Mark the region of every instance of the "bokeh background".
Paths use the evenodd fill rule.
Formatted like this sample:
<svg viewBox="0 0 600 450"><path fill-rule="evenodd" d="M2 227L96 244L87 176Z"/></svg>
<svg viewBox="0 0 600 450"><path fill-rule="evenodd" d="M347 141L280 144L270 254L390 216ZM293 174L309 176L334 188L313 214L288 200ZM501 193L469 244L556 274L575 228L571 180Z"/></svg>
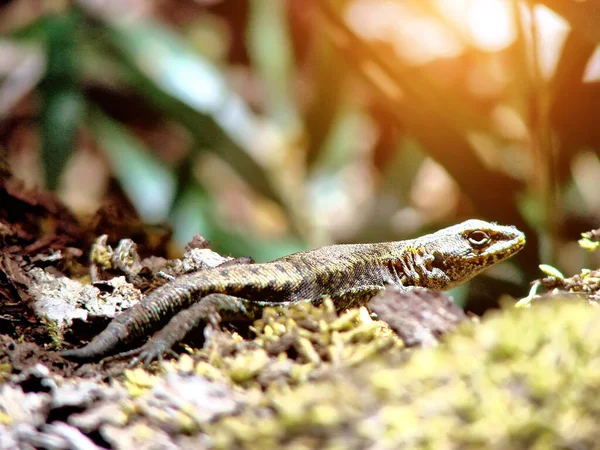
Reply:
<svg viewBox="0 0 600 450"><path fill-rule="evenodd" d="M4 165L28 186L52 190L80 217L91 216L100 208L118 204L122 215L134 210L146 224L169 224L181 249L195 232L205 236L217 251L264 261L295 251L332 243L395 240L416 236L474 216L516 226L527 233L528 247L516 258L453 294L472 311L480 312L497 303L501 294L524 296L542 261L569 274L599 262L576 246L581 232L600 226L600 52L600 4L594 1L438 0L5 0L0 2L0 153Z"/></svg>

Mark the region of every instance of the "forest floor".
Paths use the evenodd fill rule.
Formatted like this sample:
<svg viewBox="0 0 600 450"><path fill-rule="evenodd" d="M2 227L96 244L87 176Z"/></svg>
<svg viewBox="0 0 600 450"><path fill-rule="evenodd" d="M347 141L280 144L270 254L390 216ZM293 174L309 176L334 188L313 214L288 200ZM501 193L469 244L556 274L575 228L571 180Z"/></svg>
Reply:
<svg viewBox="0 0 600 450"><path fill-rule="evenodd" d="M82 346L105 327L112 318L171 277L217 265L229 259L211 251L207 242L197 235L180 258L169 258L169 232L145 228L133 217L124 217L108 206L84 224L74 218L52 195L25 191L17 182L0 181L0 365L0 448L92 449L97 448L304 448L529 448L546 445L567 448L597 448L600 410L589 399L600 390L600 311L595 306L599 277L587 273L565 280L550 277L544 283L569 291L587 292L585 297L571 295L535 302L532 308L519 309L509 306L478 319L469 318L443 294L420 289L404 294L390 288L373 299L368 308L381 320L375 320L365 307L338 313L331 302L265 311L262 318L252 324L207 325L177 349L180 357L154 363L147 368L130 367L128 358L80 363L62 358L59 349Z"/></svg>

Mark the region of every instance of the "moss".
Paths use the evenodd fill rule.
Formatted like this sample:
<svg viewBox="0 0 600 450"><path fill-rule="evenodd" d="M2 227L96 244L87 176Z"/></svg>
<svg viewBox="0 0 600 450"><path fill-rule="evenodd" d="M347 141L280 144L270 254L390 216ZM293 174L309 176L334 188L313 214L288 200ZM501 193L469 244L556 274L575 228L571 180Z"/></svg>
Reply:
<svg viewBox="0 0 600 450"><path fill-rule="evenodd" d="M8 380L11 375L13 371L13 368L11 364L0 364L0 384L5 381Z"/></svg>
<svg viewBox="0 0 600 450"><path fill-rule="evenodd" d="M13 418L8 414L0 410L0 425L7 426L11 426L13 423Z"/></svg>
<svg viewBox="0 0 600 450"><path fill-rule="evenodd" d="M123 384L132 397L137 397L143 394L149 390L158 382L158 378L141 368L130 370L126 370L124 373L125 379Z"/></svg>
<svg viewBox="0 0 600 450"><path fill-rule="evenodd" d="M337 357L331 359L331 345L347 345L347 339L335 340L331 324L340 323L340 318L330 317L310 334L302 337L313 345L310 355L300 352L292 356L312 367L307 382L294 383L290 377L287 384L266 389L260 401L245 408L239 416L223 418L208 427L208 433L217 448L272 448L277 447L320 448L380 446L394 448L495 448L499 449L552 448L593 448L600 439L600 402L595 401L600 391L600 311L583 303L555 301L536 305L528 310L509 309L486 316L480 324L468 323L436 349L413 351L409 359L400 346L392 345L376 352L368 352L357 365L348 356L367 348L382 336L366 338L350 352L334 351ZM255 341L265 343L275 334L286 336L299 325L291 312L279 318L269 316L256 326L259 334ZM327 315L326 307L320 312L300 311L300 322L307 319L306 314ZM364 326L356 323L346 330L360 336L355 330ZM273 326L263 334L273 322L286 324L279 331Z"/></svg>
<svg viewBox="0 0 600 450"><path fill-rule="evenodd" d="M64 341L64 337L62 332L60 328L56 322L50 319L46 316L43 317L42 322L46 327L48 331L48 335L51 341L49 347L49 348L54 350L62 348Z"/></svg>
<svg viewBox="0 0 600 450"><path fill-rule="evenodd" d="M594 448L600 440L600 402L595 402L600 393L600 310L586 302L567 297L551 301L535 301L529 309L506 308L486 315L480 322L467 321L433 349L405 349L398 338L382 323L371 319L365 310L355 309L338 315L328 300L320 307L305 305L278 311L268 309L254 325L255 337L244 341L238 334L212 329L207 347L162 365L165 371L205 377L236 393L236 409L208 421L196 419L193 407L188 412L179 402L169 406L165 415L140 406L128 408L129 421L144 415L162 427L169 425L169 432L206 436L211 446L218 449L323 448L521 449L570 448ZM157 378L140 371L126 371L125 385L134 397L151 389Z"/></svg>

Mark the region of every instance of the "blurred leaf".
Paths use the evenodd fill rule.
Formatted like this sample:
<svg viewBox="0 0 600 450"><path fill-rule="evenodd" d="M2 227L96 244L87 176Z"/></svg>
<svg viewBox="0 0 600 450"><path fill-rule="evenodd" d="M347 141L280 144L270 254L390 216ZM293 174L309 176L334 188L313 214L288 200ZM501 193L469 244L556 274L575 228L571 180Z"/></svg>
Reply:
<svg viewBox="0 0 600 450"><path fill-rule="evenodd" d="M280 239L262 239L235 232L214 213L218 209L214 204L211 196L192 178L188 178L181 193L178 197L172 212L170 222L174 224L175 232L175 238L181 245L189 242L195 233L200 233L211 242L211 247L219 253L236 256L250 256L257 262L269 261L282 256L299 251L306 250L306 246L296 238L291 236Z"/></svg>
<svg viewBox="0 0 600 450"><path fill-rule="evenodd" d="M312 53L312 69L311 74L313 78L314 90L313 101L309 103L305 116L305 125L307 134L310 138L308 151L306 156L308 166L312 167L321 157L321 152L327 152L326 142L332 129L335 127L344 106L345 93L347 89L347 80L349 75L345 61L330 40L321 38L318 32L313 40ZM316 14L314 19L323 24L323 18ZM315 28L320 31L320 26Z"/></svg>
<svg viewBox="0 0 600 450"><path fill-rule="evenodd" d="M541 0L540 3L545 5L560 15L570 23L573 30L579 33L587 39L595 43L600 42L600 4L596 1L560 0Z"/></svg>
<svg viewBox="0 0 600 450"><path fill-rule="evenodd" d="M164 221L167 217L172 205L175 192L176 182L174 171L166 166L156 158L155 153L149 149L133 135L116 122L96 108L90 108L86 123L96 137L98 142L105 152L111 163L112 170L116 177L144 220L153 223Z"/></svg>
<svg viewBox="0 0 600 450"><path fill-rule="evenodd" d="M216 243L217 247L219 242L215 242L214 221L210 216L214 213L214 206L212 202L211 197L201 186L190 178L186 176L186 182L180 185L181 189L173 206L170 216L170 221L174 227L174 234L175 240L181 244L189 242L195 233L201 233L203 237L209 240L214 248Z"/></svg>
<svg viewBox="0 0 600 450"><path fill-rule="evenodd" d="M572 159L579 153L583 147L591 146L595 148L600 148L600 130L597 124L597 118L600 113L600 85L596 83L588 83L584 81L584 76L587 65L595 50L596 45L583 37L578 31L571 31L565 41L551 86L551 120L554 128L560 137L560 147L555 164L558 183L563 183L572 176Z"/></svg>
<svg viewBox="0 0 600 450"><path fill-rule="evenodd" d="M178 121L190 131L196 140L199 148L204 147L217 154L226 161L257 191L284 206L288 206L289 201L282 189L273 181L268 172L258 160L258 141L264 128L242 99L228 87L225 77L216 67L192 51L180 40L166 29L151 21L135 21L126 26L113 24L95 29L99 33L92 38L92 42L108 44L120 56L121 62L129 72L130 84L172 119Z"/></svg>
<svg viewBox="0 0 600 450"><path fill-rule="evenodd" d="M37 41L45 39L47 36L48 22L54 21L56 16L47 15L49 16L43 16L32 22L20 28L17 28L6 34L12 39L26 41Z"/></svg>
<svg viewBox="0 0 600 450"><path fill-rule="evenodd" d="M482 162L475 152L467 136L467 132L478 129L489 132L486 118L477 118L476 112L470 109L464 100L447 91L443 91L427 80L419 70L408 66L396 59L392 61L356 35L333 8L328 0L317 1L321 13L327 20L328 24L325 28L330 37L347 56L347 60L354 64L355 70L370 86L383 104L387 106L399 125L422 143L425 151L448 171L472 202L477 212L483 216L505 223L514 224L528 235L528 247L517 256L532 271L537 259L537 240L534 232L519 213L516 206L519 193L525 188L523 183L498 170L492 170Z"/></svg>
<svg viewBox="0 0 600 450"><path fill-rule="evenodd" d="M16 106L29 94L36 89L45 73L46 63L45 53L40 45L9 43L8 46L14 49L15 53L19 52L19 57L13 59L12 64L7 61L7 65L11 68L6 70L4 78L0 83L0 120L9 117Z"/></svg>
<svg viewBox="0 0 600 450"><path fill-rule="evenodd" d="M182 165L178 174L156 158L155 154L122 126L96 108L90 108L87 123L110 160L113 172L145 221L158 222L168 219L173 224L176 241L183 245L190 241L194 233L200 233L212 242L213 248L227 254L246 255L251 256L257 261L264 261L307 248L297 238L289 237L277 240L270 239L266 241L234 232L216 215L217 208L212 198L191 174L191 164Z"/></svg>
<svg viewBox="0 0 600 450"><path fill-rule="evenodd" d="M47 66L45 76L40 85L40 93L42 101L40 116L40 132L42 140L42 157L45 173L46 183L49 189L53 190L57 188L62 171L73 150L84 108L84 102L79 88L77 56L74 36L78 33L80 17L74 13L49 17L44 23L46 34L47 56Z"/></svg>
<svg viewBox="0 0 600 450"><path fill-rule="evenodd" d="M337 116L336 120L330 124L327 139L321 144L322 150L317 161L319 172L326 171L336 173L347 165L348 161L353 158L353 150L356 150L356 143L360 141L363 131L362 129L366 118L363 112L353 108L344 108Z"/></svg>
<svg viewBox="0 0 600 450"><path fill-rule="evenodd" d="M248 28L248 46L253 65L260 76L267 91L266 99L267 107L271 120L284 130L295 132L301 127L295 102L292 96L295 69L286 17L286 4L280 0L250 0L250 14Z"/></svg>
<svg viewBox="0 0 600 450"><path fill-rule="evenodd" d="M541 264L540 263L539 268L545 275L553 277L560 279L564 279L565 277L564 276L559 270L552 266L547 264Z"/></svg>

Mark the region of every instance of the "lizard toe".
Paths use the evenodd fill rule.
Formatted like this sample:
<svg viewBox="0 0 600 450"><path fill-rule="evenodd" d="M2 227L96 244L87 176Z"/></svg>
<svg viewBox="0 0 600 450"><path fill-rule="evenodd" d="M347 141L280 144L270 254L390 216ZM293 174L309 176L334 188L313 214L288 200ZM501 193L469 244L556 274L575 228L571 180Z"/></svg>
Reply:
<svg viewBox="0 0 600 450"><path fill-rule="evenodd" d="M148 368L153 361L162 362L164 354L171 354L173 353L171 349L167 348L159 342L149 341L138 349L136 357L130 362L129 367L133 367L141 363L144 368Z"/></svg>

